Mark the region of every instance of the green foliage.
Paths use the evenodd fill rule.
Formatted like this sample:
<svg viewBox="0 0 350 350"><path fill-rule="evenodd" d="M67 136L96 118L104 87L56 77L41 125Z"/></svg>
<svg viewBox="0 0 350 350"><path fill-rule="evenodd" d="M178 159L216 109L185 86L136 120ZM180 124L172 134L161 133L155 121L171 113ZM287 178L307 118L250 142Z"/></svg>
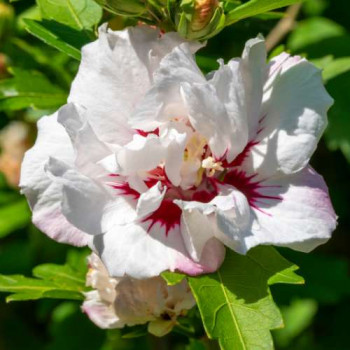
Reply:
<svg viewBox="0 0 350 350"><path fill-rule="evenodd" d="M302 1L300 0L251 0L235 8L226 15L226 25L230 25L236 22L246 18L254 16L276 9L297 3Z"/></svg>
<svg viewBox="0 0 350 350"><path fill-rule="evenodd" d="M310 326L316 313L318 308L317 304L314 300L310 299L297 299L293 300L291 304L280 309L281 310L285 324L285 328L274 331L274 337L277 344L281 346L286 346L291 343L293 339L300 335L306 328Z"/></svg>
<svg viewBox="0 0 350 350"><path fill-rule="evenodd" d="M181 282L186 276L186 275L178 273L166 272L168 271L161 273L162 278L166 281L168 285L173 286L171 285L175 285Z"/></svg>
<svg viewBox="0 0 350 350"><path fill-rule="evenodd" d="M41 40L45 43L63 52L77 60L81 60L81 55L80 51L82 46L90 42L92 38L84 31L79 31L75 29L60 23L59 22L43 20L44 21L37 21L28 19L24 19L25 26L26 30L33 35Z"/></svg>
<svg viewBox="0 0 350 350"><path fill-rule="evenodd" d="M279 286L278 291L278 297L283 302L287 302L284 296L289 293L295 297L306 299L313 299L319 303L329 305L341 302L343 300L347 297L350 297L350 287L349 264L347 260L337 257L318 255L313 255L293 252L284 249L283 255L297 263L301 268L301 272L307 283L301 288L294 286Z"/></svg>
<svg viewBox="0 0 350 350"><path fill-rule="evenodd" d="M330 80L327 85L328 90L336 101L330 112L330 117L329 126L326 132L326 139L328 147L332 150L340 149L343 153L348 161L350 163L350 121L349 117L350 113L349 96L348 92L350 91L350 75L348 71L346 74L339 75L334 79Z"/></svg>
<svg viewBox="0 0 350 350"><path fill-rule="evenodd" d="M0 206L0 238L3 238L16 230L24 227L28 225L30 221L31 217L31 213L28 207L27 201L23 198L19 198L19 199L12 201L5 205ZM0 196L4 196L1 194L0 192Z"/></svg>
<svg viewBox="0 0 350 350"><path fill-rule="evenodd" d="M83 292L88 291L85 285L86 267L86 254L82 252L76 256L69 255L67 264L63 265L51 264L45 264L37 266L33 269L33 278L29 278L21 275L0 275L0 292L13 293L6 298L7 302L14 301L35 300L44 298L57 299L80 300L84 300Z"/></svg>
<svg viewBox="0 0 350 350"><path fill-rule="evenodd" d="M256 349L258 345L262 349L273 349L273 345L270 330L282 327L283 323L278 307L274 303L268 286L277 283L299 284L303 283L303 279L294 272L298 268L283 258L276 250L270 247L258 247L249 252L246 256L240 255L228 250L223 266L216 273L205 276L188 278L192 290L198 304L206 331L210 338L218 339L222 349L229 350L233 349L240 350Z"/></svg>
<svg viewBox="0 0 350 350"><path fill-rule="evenodd" d="M321 17L314 17L303 21L299 22L297 28L291 35L288 42L288 47L292 50L297 53L302 52L312 45L320 43L324 40L334 38L342 35L346 32L344 28L338 24L328 19Z"/></svg>
<svg viewBox="0 0 350 350"><path fill-rule="evenodd" d="M17 191L8 187L6 183L5 179L1 173L0 176L0 239L4 238L9 235L15 231L25 227L30 223L31 215L26 199L20 196Z"/></svg>
<svg viewBox="0 0 350 350"><path fill-rule="evenodd" d="M14 77L0 81L0 110L17 110L30 107L41 109L57 108L66 102L67 94L60 88L54 85L43 75L37 72L27 71L17 68L12 68L11 71Z"/></svg>
<svg viewBox="0 0 350 350"><path fill-rule="evenodd" d="M102 17L102 8L92 0L37 0L43 19L53 20L66 25L72 28L80 30L88 30L97 25Z"/></svg>
<svg viewBox="0 0 350 350"><path fill-rule="evenodd" d="M350 71L350 57L344 57L342 58L334 59L326 65L323 71L323 78L326 83L330 80L335 78L349 71Z"/></svg>
<svg viewBox="0 0 350 350"><path fill-rule="evenodd" d="M122 0L94 0L102 6L107 10L112 12L118 14L125 16L141 16L145 11L146 13L146 7L143 1L141 0L126 0L128 1Z"/></svg>
<svg viewBox="0 0 350 350"><path fill-rule="evenodd" d="M348 116L350 115L349 98L348 94L349 88L350 54L350 35L347 29L338 23L326 18L317 16L309 18L300 22L295 30L290 36L288 43L288 47L295 53L303 54L313 59L314 62L323 69L323 77L326 83L326 88L335 100L335 104L330 111L329 118L329 126L326 132L326 139L329 149L334 150L340 149L350 162L350 122Z"/></svg>

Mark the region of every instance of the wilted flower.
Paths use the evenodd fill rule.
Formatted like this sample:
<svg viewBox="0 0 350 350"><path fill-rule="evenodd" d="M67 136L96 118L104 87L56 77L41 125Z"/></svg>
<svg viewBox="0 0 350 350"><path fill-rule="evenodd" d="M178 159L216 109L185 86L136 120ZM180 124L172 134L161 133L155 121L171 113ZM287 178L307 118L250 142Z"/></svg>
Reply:
<svg viewBox="0 0 350 350"><path fill-rule="evenodd" d="M122 328L127 325L130 326L144 324L150 322L148 327L150 332L158 336L162 336L171 331L176 322L177 317L184 314L196 304L186 280L183 281L173 286L168 286L162 277L154 277L149 279L137 280L129 277L115 278L110 277L102 262L96 254L92 254L89 258L90 269L87 276L87 285L92 287L95 290L85 293L86 299L82 308L96 325L102 328Z"/></svg>
<svg viewBox="0 0 350 350"><path fill-rule="evenodd" d="M165 270L178 270L194 275L217 270L224 258L224 245L243 254L256 245L267 244L290 247L302 251L309 251L328 240L337 223L324 180L307 164L326 125L326 113L332 101L322 84L320 71L304 59L283 53L267 64L264 40L259 38L248 41L241 59L234 59L206 77L198 68L192 54L199 48L199 44L183 42L175 33L160 35L159 31L146 27L132 28L119 32L108 31L104 25L97 41L83 47L81 67L70 92L69 103L52 116L43 118L38 122L39 132L35 146L26 155L22 169L21 186L33 210L33 221L39 228L58 241L81 245L88 244L98 253L112 276L153 277Z"/></svg>

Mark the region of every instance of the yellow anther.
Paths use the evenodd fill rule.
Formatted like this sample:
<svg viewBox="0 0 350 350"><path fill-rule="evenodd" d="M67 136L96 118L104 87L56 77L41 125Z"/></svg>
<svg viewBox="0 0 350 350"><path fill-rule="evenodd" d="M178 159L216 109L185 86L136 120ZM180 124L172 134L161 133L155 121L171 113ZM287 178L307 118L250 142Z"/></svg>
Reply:
<svg viewBox="0 0 350 350"><path fill-rule="evenodd" d="M222 166L222 162L216 162L214 158L212 157L208 157L202 161L202 168L207 169L207 176L211 177L214 176L216 171L223 171L224 169Z"/></svg>

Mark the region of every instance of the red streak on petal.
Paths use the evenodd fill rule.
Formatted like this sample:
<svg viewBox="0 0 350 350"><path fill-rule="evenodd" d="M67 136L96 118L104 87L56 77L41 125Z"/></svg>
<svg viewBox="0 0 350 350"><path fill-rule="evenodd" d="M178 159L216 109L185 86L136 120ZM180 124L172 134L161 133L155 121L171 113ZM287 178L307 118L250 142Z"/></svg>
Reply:
<svg viewBox="0 0 350 350"><path fill-rule="evenodd" d="M125 196L129 196L136 200L139 199L140 195L140 193L130 187L130 185L126 182L122 182L120 183L116 183L111 185L111 187L118 190L118 194L121 195Z"/></svg>
<svg viewBox="0 0 350 350"><path fill-rule="evenodd" d="M279 186L265 186L261 184L261 181L253 181L257 174L249 176L243 171L234 169L229 172L226 175L223 182L233 186L243 193L246 197L250 206L268 215L269 215L260 208L259 209L259 204L264 204L264 199L269 200L274 200L278 201L282 200L282 196L271 196L263 194L259 191L265 188L277 187Z"/></svg>
<svg viewBox="0 0 350 350"><path fill-rule="evenodd" d="M151 134L155 134L155 135L159 136L159 128L154 129L156 130L150 131L145 131L138 129L136 129L136 132L141 136L146 137Z"/></svg>
<svg viewBox="0 0 350 350"><path fill-rule="evenodd" d="M161 227L165 229L166 236L168 236L169 231L174 228L180 225L180 221L182 210L171 200L165 199L157 210L142 221L151 223L148 228L148 233L155 224L159 223Z"/></svg>
<svg viewBox="0 0 350 350"><path fill-rule="evenodd" d="M249 142L248 143L243 150L231 163L227 163L226 159L223 163L223 166L226 167L230 167L241 166L248 156L252 148L260 142L254 140Z"/></svg>

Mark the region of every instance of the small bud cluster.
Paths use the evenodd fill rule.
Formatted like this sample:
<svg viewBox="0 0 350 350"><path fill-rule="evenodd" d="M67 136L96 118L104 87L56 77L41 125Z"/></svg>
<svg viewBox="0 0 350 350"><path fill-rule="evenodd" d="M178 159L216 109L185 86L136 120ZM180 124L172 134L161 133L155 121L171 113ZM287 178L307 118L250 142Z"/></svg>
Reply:
<svg viewBox="0 0 350 350"><path fill-rule="evenodd" d="M138 17L141 21L145 21L149 24L153 23L165 30L177 30L184 38L192 40L204 40L214 35L224 28L225 24L224 3L222 0L95 0L107 10L113 13L124 16L133 17Z"/></svg>

